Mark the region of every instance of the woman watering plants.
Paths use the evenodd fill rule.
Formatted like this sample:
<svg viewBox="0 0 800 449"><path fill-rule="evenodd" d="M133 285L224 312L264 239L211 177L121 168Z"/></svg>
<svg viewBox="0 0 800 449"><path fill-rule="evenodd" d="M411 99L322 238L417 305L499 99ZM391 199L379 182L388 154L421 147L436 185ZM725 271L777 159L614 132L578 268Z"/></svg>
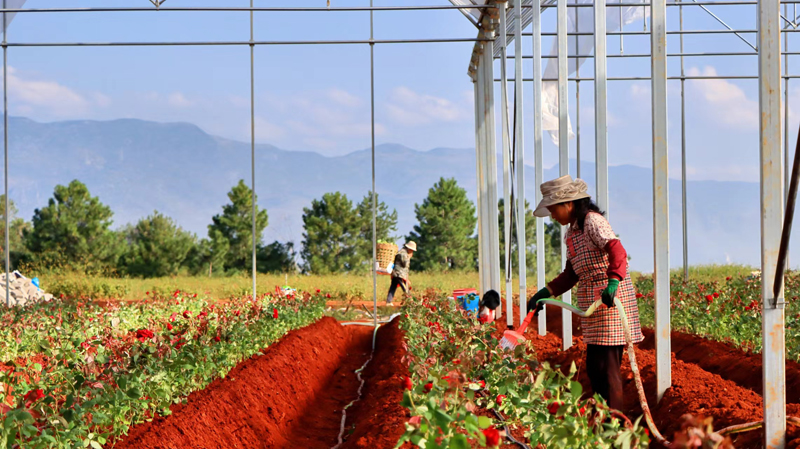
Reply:
<svg viewBox="0 0 800 449"><path fill-rule="evenodd" d="M391 274L391 283L387 297L387 306L392 306L395 292L397 287L400 286L406 294L410 288L410 283L408 279L409 273L410 260L417 248L415 242L409 241L402 248L395 257L393 270Z"/></svg>
<svg viewBox="0 0 800 449"><path fill-rule="evenodd" d="M544 306L539 300L562 295L578 284L577 306L584 311L600 298L605 305L589 316L581 319L582 335L587 347L586 368L593 390L607 401L610 407L620 410L623 406L623 385L620 368L625 340L619 314L614 305L614 299L618 298L623 305L630 328L632 343L643 341L639 320L635 291L628 272L627 254L605 217L587 193L588 186L582 179L573 179L569 175L541 184L543 198L534 213L538 217L550 217L563 226L569 226L566 232L567 260L564 271L532 297L528 303L528 310L535 310L537 315Z"/></svg>

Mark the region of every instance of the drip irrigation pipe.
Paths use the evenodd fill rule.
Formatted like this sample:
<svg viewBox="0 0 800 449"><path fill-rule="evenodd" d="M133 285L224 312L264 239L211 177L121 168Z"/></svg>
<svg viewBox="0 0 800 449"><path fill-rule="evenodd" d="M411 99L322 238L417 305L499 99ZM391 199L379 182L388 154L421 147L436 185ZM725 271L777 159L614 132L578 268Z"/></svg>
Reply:
<svg viewBox="0 0 800 449"><path fill-rule="evenodd" d="M362 396L362 392L365 382L361 375L363 371L373 359L375 351L375 339L378 328L376 325L373 335L373 342L371 354L368 360L357 370L355 372L360 383L357 393L357 397L344 407L342 411L340 430L338 436L338 443L331 449L338 449L343 443L343 437L345 430L347 411L347 409L360 400ZM353 324L362 324L360 323L350 323ZM374 324L368 324L371 326Z"/></svg>
<svg viewBox="0 0 800 449"><path fill-rule="evenodd" d="M517 440L512 436L503 416L499 412L497 409L492 409L493 412L502 426L506 434L506 438L523 449L530 449L530 446L524 443ZM488 390L484 389L482 390L478 390L483 396L488 396Z"/></svg>
<svg viewBox="0 0 800 449"><path fill-rule="evenodd" d="M628 322L624 307L619 299L615 297L614 302L619 313L627 348L631 368L634 374L635 382L640 402L645 418L647 424L654 438L661 444L670 448L671 443L666 440L656 427L651 414L645 395L644 390L636 360ZM596 300L585 312L569 304L557 300L547 299L537 301L540 303L552 305L565 309L583 318L589 317L603 305L602 300ZM763 427L763 421L759 421L730 426L715 433L722 435L738 433L757 429ZM800 420L790 417L786 420L791 424L800 425Z"/></svg>

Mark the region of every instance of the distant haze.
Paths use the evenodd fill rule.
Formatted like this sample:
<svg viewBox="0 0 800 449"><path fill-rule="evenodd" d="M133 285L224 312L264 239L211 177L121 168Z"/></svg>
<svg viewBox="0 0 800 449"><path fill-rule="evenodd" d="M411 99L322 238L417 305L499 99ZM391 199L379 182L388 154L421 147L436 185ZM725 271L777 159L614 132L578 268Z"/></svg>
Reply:
<svg viewBox="0 0 800 449"><path fill-rule="evenodd" d="M90 192L114 210L114 227L134 222L156 210L174 218L183 228L206 237L208 223L227 201L227 192L241 178L250 186L251 161L250 144L213 137L194 125L183 123L160 123L129 119L109 121L74 121L39 123L25 118L9 117L10 198L16 203L21 217L30 221L35 208L45 206L56 185L78 179L88 185ZM313 152L285 151L270 145L256 145L256 190L260 206L269 210L269 225L264 235L265 242L293 240L299 246L302 240L302 209L324 193L339 190L357 203L370 191L370 150L359 150L340 157L325 157ZM760 264L759 184L740 182L688 181L689 259L691 264L726 263ZM377 190L381 200L399 212L399 236L406 235L415 223L414 204L422 201L439 177L455 177L474 202L476 198L475 149L436 148L428 151L420 151L393 144L381 144L376 149ZM650 168L622 165L609 168L611 200L610 221L632 258L632 270L652 271L652 184ZM671 262L674 268L682 263L680 180L670 181L670 216ZM526 195L533 207L535 188L533 167L526 166ZM594 190L595 166L582 162L582 176ZM544 170L547 178L558 177L557 166ZM569 173L577 173L574 159ZM800 245L792 244L795 253Z"/></svg>

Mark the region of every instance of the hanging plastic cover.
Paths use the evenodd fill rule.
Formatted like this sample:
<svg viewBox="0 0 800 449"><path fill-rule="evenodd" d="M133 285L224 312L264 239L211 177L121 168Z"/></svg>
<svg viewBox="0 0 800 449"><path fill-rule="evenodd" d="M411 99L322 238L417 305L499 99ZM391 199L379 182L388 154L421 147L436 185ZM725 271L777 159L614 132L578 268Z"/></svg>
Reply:
<svg viewBox="0 0 800 449"><path fill-rule="evenodd" d="M21 9L24 4L25 4L26 0L5 0L5 9ZM11 22L16 15L16 13L4 13L5 17L5 22L1 32L4 33L6 28ZM3 7L2 3L0 3L0 7Z"/></svg>

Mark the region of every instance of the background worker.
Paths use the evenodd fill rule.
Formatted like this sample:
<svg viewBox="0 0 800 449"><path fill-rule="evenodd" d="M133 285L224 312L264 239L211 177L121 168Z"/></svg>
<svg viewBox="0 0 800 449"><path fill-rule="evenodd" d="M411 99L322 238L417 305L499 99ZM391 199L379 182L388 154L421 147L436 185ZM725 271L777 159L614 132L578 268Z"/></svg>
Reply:
<svg viewBox="0 0 800 449"><path fill-rule="evenodd" d="M416 243L412 241L408 241L398 252L394 260L394 267L391 276L391 284L388 292L387 301L387 306L392 306L395 292L398 285L402 288L404 293L408 293L410 289L409 274L409 270L410 260L416 250Z"/></svg>
<svg viewBox="0 0 800 449"><path fill-rule="evenodd" d="M604 216L588 195L588 187L582 179L572 179L569 175L541 184L543 198L534 213L538 217L551 216L553 220L564 226L570 225L566 232L567 260L564 271L532 297L528 303L528 310L536 310L536 315L544 306L538 300L562 295L578 284L577 306L584 311L600 297L607 307L599 309L589 317L581 319L582 335L587 347L586 368L593 390L607 401L609 406L618 410L623 407L623 384L620 370L625 339L618 311L613 307L615 297L622 302L628 320L633 344L643 340L634 288L628 272L627 253Z"/></svg>

